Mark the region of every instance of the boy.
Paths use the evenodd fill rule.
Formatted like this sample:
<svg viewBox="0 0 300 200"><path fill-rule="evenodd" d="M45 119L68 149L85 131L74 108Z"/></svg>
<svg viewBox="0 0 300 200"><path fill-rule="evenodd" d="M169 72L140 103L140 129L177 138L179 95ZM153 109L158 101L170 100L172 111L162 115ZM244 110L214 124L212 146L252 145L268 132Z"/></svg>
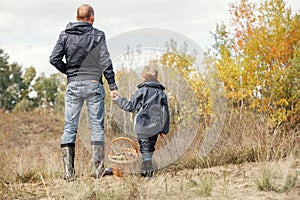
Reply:
<svg viewBox="0 0 300 200"><path fill-rule="evenodd" d="M144 81L137 86L138 88L133 95L130 100L125 98L121 97L116 93L112 99L120 108L126 111L132 112L137 111L136 117L135 118L134 129L137 135L143 162L142 163L141 174L142 176L151 178L153 176L152 157L155 150L155 145L159 133L163 138L163 134L167 134L169 131L169 114L167 97L163 90L165 89L163 85L157 80L158 71L152 67L146 66L142 71L142 77Z"/></svg>

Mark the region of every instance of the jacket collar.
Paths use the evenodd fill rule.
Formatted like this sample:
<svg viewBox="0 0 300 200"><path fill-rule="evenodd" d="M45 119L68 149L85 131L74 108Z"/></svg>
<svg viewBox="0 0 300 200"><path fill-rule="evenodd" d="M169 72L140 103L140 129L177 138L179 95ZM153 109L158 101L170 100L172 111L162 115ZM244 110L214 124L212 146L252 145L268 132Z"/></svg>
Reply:
<svg viewBox="0 0 300 200"><path fill-rule="evenodd" d="M160 82L156 81L147 81L143 82L136 86L139 88L146 87L158 88L157 89L165 90L165 88Z"/></svg>
<svg viewBox="0 0 300 200"><path fill-rule="evenodd" d="M90 31L94 28L93 27L90 23L84 22L69 22L66 27L66 28L65 32L71 34L81 35Z"/></svg>

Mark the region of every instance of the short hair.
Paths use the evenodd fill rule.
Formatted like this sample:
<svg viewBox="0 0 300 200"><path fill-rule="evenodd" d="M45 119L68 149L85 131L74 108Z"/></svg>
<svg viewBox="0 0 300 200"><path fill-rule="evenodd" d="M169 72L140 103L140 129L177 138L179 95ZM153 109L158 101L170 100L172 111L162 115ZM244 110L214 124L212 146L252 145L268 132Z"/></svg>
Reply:
<svg viewBox="0 0 300 200"><path fill-rule="evenodd" d="M153 67L149 66L145 66L142 71L142 78L146 81L157 81L158 73L158 71Z"/></svg>
<svg viewBox="0 0 300 200"><path fill-rule="evenodd" d="M77 10L77 19L80 20L85 21L89 21L91 17L92 16L94 15L94 11L92 7L91 6L87 4L84 4L80 6Z"/></svg>

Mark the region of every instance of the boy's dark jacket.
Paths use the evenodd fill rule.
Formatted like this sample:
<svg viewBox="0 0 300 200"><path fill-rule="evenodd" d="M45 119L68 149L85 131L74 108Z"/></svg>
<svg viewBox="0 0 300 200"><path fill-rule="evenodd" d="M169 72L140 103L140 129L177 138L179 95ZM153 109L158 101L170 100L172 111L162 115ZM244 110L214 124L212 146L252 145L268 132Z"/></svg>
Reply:
<svg viewBox="0 0 300 200"><path fill-rule="evenodd" d="M119 107L126 111L132 112L137 111L134 128L139 137L150 137L159 133L167 134L169 131L169 113L167 97L163 90L165 89L164 86L157 81L147 81L137 85L138 89L135 93L130 100L120 97L116 101Z"/></svg>

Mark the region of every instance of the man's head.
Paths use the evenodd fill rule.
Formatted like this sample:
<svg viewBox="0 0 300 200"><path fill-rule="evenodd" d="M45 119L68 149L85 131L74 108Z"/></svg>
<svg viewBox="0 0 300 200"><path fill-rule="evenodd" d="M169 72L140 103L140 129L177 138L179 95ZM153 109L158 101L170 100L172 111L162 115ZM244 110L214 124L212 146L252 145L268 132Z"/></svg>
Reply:
<svg viewBox="0 0 300 200"><path fill-rule="evenodd" d="M89 5L88 4L84 4L80 6L77 10L77 15L76 19L79 21L84 22L89 22L87 23L93 24L94 20L94 12L93 8Z"/></svg>
<svg viewBox="0 0 300 200"><path fill-rule="evenodd" d="M157 81L158 73L158 71L154 68L150 66L145 66L142 71L142 77L144 80L145 81Z"/></svg>

